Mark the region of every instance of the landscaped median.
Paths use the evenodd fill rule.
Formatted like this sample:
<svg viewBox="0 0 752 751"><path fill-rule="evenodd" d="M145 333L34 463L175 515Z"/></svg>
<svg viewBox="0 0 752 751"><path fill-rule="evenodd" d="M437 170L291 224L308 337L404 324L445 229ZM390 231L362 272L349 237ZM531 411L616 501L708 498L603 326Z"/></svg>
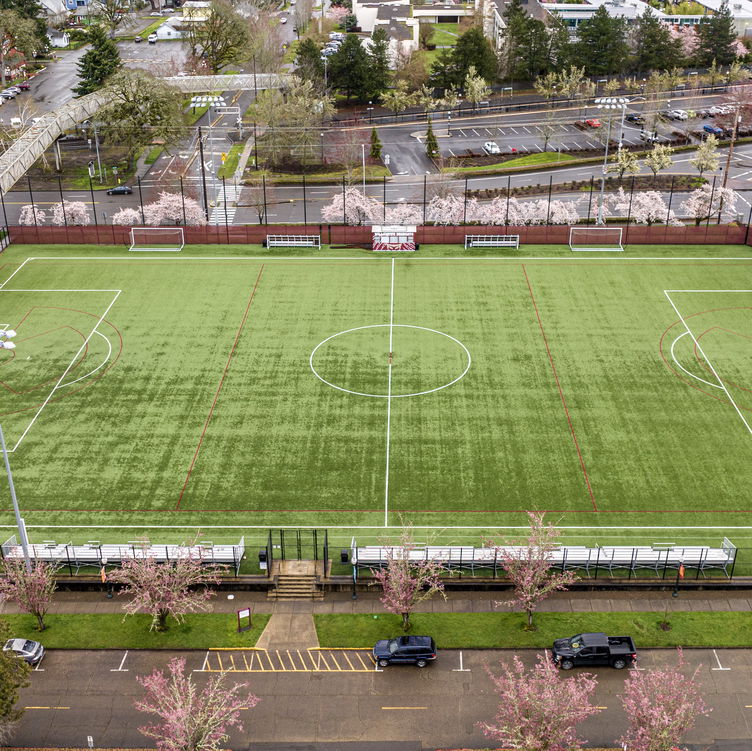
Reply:
<svg viewBox="0 0 752 751"><path fill-rule="evenodd" d="M752 614L732 612L681 612L668 614L669 631L660 627L665 615L661 612L643 613L558 613L542 612L535 616L536 631L524 630L525 617L517 613L421 613L411 615L412 634L425 634L433 637L439 648L486 649L549 648L555 639L585 632L603 632L614 635L630 635L639 648L670 647L752 647ZM400 616L385 614L315 614L314 618L320 647L369 647L380 639L391 638L402 633Z"/></svg>
<svg viewBox="0 0 752 751"><path fill-rule="evenodd" d="M11 636L41 641L46 649L201 649L227 647L253 647L271 617L267 614L254 614L252 618L252 628L241 633L237 632L237 618L235 614L200 613L188 615L183 624L177 624L173 618L168 620L168 630L163 632L150 631L151 616L144 615L125 616L121 613L104 613L100 614L48 614L45 618L46 629L42 632L36 631L36 620L33 616L17 614L4 615L3 619L9 624Z"/></svg>

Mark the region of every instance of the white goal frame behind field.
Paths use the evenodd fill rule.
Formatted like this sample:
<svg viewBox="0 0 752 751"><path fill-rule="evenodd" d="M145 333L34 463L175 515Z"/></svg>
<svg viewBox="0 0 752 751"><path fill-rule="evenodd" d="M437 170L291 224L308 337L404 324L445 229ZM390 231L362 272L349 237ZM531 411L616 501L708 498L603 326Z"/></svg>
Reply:
<svg viewBox="0 0 752 751"><path fill-rule="evenodd" d="M132 227L130 233L131 244L128 251L141 252L149 251L156 252L180 252L184 246L184 235L182 227Z"/></svg>
<svg viewBox="0 0 752 751"><path fill-rule="evenodd" d="M624 250L622 242L622 227L570 227L569 246L571 251L605 251L620 252Z"/></svg>

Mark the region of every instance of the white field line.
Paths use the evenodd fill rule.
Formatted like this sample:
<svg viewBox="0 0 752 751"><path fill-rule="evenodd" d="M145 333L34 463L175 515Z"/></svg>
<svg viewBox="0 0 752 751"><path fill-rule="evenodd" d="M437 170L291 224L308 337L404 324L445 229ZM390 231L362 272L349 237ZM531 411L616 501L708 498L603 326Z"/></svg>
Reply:
<svg viewBox="0 0 752 751"><path fill-rule="evenodd" d="M63 381L70 370L96 331L97 328L108 313L122 292L118 290L109 304L66 368L30 422L16 443L11 452L15 452L50 400Z"/></svg>
<svg viewBox="0 0 752 751"><path fill-rule="evenodd" d="M732 405L742 421L748 432L752 435L752 429L722 380L697 339L689 327L681 313L675 304L667 290L663 292L693 340L697 349L703 357Z"/></svg>
<svg viewBox="0 0 752 751"><path fill-rule="evenodd" d="M683 371L686 375L703 383L713 388L722 389L722 387L695 375L682 366L675 354L675 346L683 337L687 336L689 332L686 331L680 335L671 343L670 351L671 357L679 369Z"/></svg>
<svg viewBox="0 0 752 751"><path fill-rule="evenodd" d="M384 525L384 528L388 527L389 491L390 445L391 415L392 368L393 337L394 319L394 291L395 259L391 258L390 306L389 337L388 381L387 400L386 460L385 475Z"/></svg>
<svg viewBox="0 0 752 751"><path fill-rule="evenodd" d="M99 365L88 373L72 381L60 385L60 388L64 388L74 384L87 378L95 373L109 362L112 352L112 345L108 337L104 336L101 332L95 330L95 333L104 339L108 347L108 353Z"/></svg>
<svg viewBox="0 0 752 751"><path fill-rule="evenodd" d="M17 269L0 285L0 289L3 289L8 282L23 268L28 261L33 259L31 257L27 257Z"/></svg>
<svg viewBox="0 0 752 751"><path fill-rule="evenodd" d="M269 524L261 525L144 525L127 524L119 525L73 525L27 524L27 528L48 529L194 529L200 530L211 529L252 529L269 530ZM677 530L684 531L697 531L752 530L752 526L639 526L629 525L629 530L654 531ZM498 526L489 524L478 526L441 526L438 531L451 530L529 530L529 526ZM557 526L558 530L599 532L611 530L624 531L624 525L620 526ZM334 526L329 524L328 529L348 531L354 529L383 531L384 526L360 525ZM274 525L274 529L321 529L321 525L299 525ZM437 525L421 526L415 525L413 529L437 531ZM17 529L17 524L0 524L0 528ZM402 530L403 526L393 526L388 529ZM205 513L200 510L193 513ZM525 513L521 511L509 513ZM146 509L143 513L150 513Z"/></svg>
<svg viewBox="0 0 752 751"><path fill-rule="evenodd" d="M160 260L166 262L195 261L242 261L264 263L271 261L342 261L371 263L387 259L375 257L358 258L343 256L332 257L322 256L297 256L293 257L253 256L212 257L184 255L180 257L84 257L62 256L31 257L26 260L105 261L129 261L134 262ZM465 256L413 256L409 260L430 262L441 261L502 261L514 263L524 261L596 262L606 259L583 256L529 256L499 257L485 256L481 257ZM690 261L706 261L710 262L725 261L752 262L752 258L744 257L664 257L624 256L622 257L607 257L612 262L649 261L663 262Z"/></svg>

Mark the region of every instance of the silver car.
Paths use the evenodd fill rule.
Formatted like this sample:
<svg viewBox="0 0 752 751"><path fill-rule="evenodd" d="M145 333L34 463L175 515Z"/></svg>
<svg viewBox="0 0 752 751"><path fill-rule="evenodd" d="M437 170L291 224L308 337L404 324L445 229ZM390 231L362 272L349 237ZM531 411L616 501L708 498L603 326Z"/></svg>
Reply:
<svg viewBox="0 0 752 751"><path fill-rule="evenodd" d="M487 154L492 155L496 155L501 153L500 148L496 142L490 141L483 144L483 149Z"/></svg>
<svg viewBox="0 0 752 751"><path fill-rule="evenodd" d="M19 638L8 640L3 647L3 651L8 651L12 652L30 664L35 665L41 661L44 655L44 648L41 643L35 641Z"/></svg>

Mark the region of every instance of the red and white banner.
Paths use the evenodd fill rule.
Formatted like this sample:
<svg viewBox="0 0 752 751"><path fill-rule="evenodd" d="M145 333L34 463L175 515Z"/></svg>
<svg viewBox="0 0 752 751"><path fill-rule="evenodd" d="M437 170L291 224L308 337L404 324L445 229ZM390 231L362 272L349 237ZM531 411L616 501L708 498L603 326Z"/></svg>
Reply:
<svg viewBox="0 0 752 751"><path fill-rule="evenodd" d="M372 247L374 251L416 251L416 244L414 241L394 242L384 242L374 241Z"/></svg>

